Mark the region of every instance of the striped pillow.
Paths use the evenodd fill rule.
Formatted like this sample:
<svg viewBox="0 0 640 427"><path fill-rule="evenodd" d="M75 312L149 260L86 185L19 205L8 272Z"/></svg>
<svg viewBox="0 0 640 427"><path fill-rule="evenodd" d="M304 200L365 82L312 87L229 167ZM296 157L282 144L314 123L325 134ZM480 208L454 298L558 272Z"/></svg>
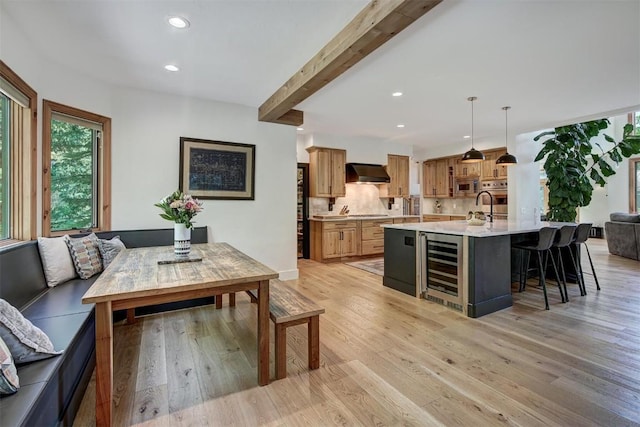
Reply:
<svg viewBox="0 0 640 427"><path fill-rule="evenodd" d="M93 233L86 236L78 238L73 238L67 237L66 242L77 273L81 279L87 279L102 271L103 267L99 250L99 245L97 236Z"/></svg>

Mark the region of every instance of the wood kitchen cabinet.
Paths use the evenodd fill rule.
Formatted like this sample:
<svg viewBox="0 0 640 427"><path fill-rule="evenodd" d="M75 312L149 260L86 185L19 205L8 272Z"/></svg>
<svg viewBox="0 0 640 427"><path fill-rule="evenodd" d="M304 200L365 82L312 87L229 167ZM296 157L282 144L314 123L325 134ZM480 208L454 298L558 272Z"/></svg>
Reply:
<svg viewBox="0 0 640 427"><path fill-rule="evenodd" d="M507 165L500 165L496 164L496 160L501 156L507 152L506 149L501 149L499 150L491 151L485 153L485 159L482 163L482 180L507 179Z"/></svg>
<svg viewBox="0 0 640 427"><path fill-rule="evenodd" d="M395 219L383 219L379 220L361 220L361 248L360 255L371 255L384 253L384 229L380 225L395 223Z"/></svg>
<svg viewBox="0 0 640 427"><path fill-rule="evenodd" d="M311 197L344 197L346 193L345 183L346 179L345 174L346 154L345 150L316 147L310 147L306 149L309 153L309 193Z"/></svg>
<svg viewBox="0 0 640 427"><path fill-rule="evenodd" d="M454 173L456 178L476 178L480 177L482 170L483 162L467 163L462 162L461 158L457 158L455 161L455 171Z"/></svg>
<svg viewBox="0 0 640 427"><path fill-rule="evenodd" d="M449 158L430 160L423 162L423 196L431 198L448 198L453 196L453 185L452 174L453 172L452 159Z"/></svg>
<svg viewBox="0 0 640 427"><path fill-rule="evenodd" d="M389 154L386 170L390 178L390 182L387 186L387 190L386 197L407 197L410 195L409 182L409 172L410 158L407 156Z"/></svg>
<svg viewBox="0 0 640 427"><path fill-rule="evenodd" d="M322 261L328 259L352 256L358 255L357 223L356 219L351 221L328 221L324 222L316 221L312 221L311 234L311 259L318 261Z"/></svg>
<svg viewBox="0 0 640 427"><path fill-rule="evenodd" d="M448 221L465 220L467 216L463 215L445 215L441 214L437 215L436 214L432 215L425 214L422 218L423 222L435 222Z"/></svg>

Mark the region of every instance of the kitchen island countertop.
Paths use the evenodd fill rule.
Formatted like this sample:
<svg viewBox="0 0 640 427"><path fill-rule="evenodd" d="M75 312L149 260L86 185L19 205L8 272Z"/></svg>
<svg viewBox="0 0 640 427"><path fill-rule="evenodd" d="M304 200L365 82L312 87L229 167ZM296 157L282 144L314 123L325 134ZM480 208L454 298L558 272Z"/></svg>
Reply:
<svg viewBox="0 0 640 427"><path fill-rule="evenodd" d="M486 237L533 232L539 231L543 227L559 227L565 224L576 224L570 223L535 221L513 221L497 220L493 222L487 222L483 225L479 226L474 226L470 225L464 220L457 221L429 222L402 224L385 224L381 227L434 233L475 237Z"/></svg>

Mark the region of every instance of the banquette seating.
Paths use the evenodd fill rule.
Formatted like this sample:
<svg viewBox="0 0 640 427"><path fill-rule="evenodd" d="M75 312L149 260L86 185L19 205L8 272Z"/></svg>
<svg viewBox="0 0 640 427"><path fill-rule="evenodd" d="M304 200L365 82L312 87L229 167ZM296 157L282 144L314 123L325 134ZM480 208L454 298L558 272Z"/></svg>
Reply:
<svg viewBox="0 0 640 427"><path fill-rule="evenodd" d="M81 401L95 365L95 332L94 305L81 303L81 298L99 275L84 279L75 278L51 288L47 286L38 246L35 240L0 249L0 298L19 310L24 317L47 334L57 351L63 351L60 355L17 366L20 387L17 393L0 397L0 426L34 426L71 425ZM155 229L100 232L95 234L101 239L109 239L118 235L126 247L167 246L173 244L173 229ZM216 300L212 297L136 309L137 315L211 303ZM207 243L207 227L199 227L192 230L192 243ZM116 320L124 319L126 313L113 313Z"/></svg>

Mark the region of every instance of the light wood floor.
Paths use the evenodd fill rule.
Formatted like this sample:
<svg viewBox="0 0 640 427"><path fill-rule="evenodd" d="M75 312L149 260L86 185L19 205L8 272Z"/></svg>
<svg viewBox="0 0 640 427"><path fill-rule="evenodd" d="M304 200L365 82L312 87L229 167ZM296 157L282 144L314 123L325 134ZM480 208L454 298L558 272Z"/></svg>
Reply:
<svg viewBox="0 0 640 427"><path fill-rule="evenodd" d="M514 307L477 319L468 319L449 309L383 287L379 276L341 264L326 265L306 260L300 261L300 279L292 283L297 289L327 308L321 318L321 368L310 373L306 367L306 331L304 325L288 329L288 377L259 388L256 373L256 310L245 295L238 295L237 307L218 309L207 307L147 317L133 325L115 326L114 426L145 425L176 426L267 425L271 426L384 425L422 425L475 426L502 425L541 426L640 425L640 262L609 255L604 241L591 239L590 244L602 290L597 293L592 277L587 275L588 296L581 297L575 284L569 288L570 303L561 304L557 287L549 286L551 310L545 312L542 294L533 279L523 294L514 293ZM74 425L93 426L95 394L93 379Z"/></svg>

